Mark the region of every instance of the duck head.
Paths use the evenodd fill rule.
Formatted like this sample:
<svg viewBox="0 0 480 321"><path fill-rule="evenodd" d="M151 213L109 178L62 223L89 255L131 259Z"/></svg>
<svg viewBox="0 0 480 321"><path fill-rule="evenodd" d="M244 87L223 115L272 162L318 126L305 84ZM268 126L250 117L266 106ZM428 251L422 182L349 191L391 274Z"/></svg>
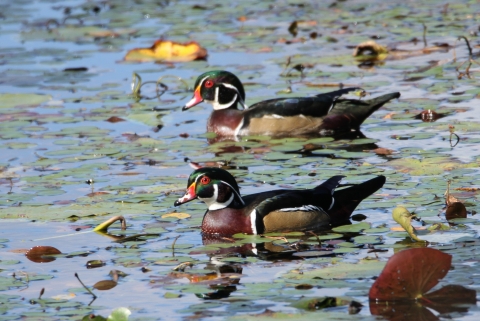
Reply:
<svg viewBox="0 0 480 321"><path fill-rule="evenodd" d="M174 204L176 206L186 203L197 198L204 202L207 206L209 210L216 210L235 205L244 205L244 201L241 197L238 186L235 179L229 172L219 168L206 167L195 170L189 177L187 185L187 189L183 197L179 198Z"/></svg>
<svg viewBox="0 0 480 321"><path fill-rule="evenodd" d="M214 110L219 110L231 107L238 108L237 104L239 104L246 109L245 100L245 92L241 82L232 72L216 70L204 73L197 78L194 87L194 94L191 100L184 106L182 110L186 110L204 101L212 104Z"/></svg>

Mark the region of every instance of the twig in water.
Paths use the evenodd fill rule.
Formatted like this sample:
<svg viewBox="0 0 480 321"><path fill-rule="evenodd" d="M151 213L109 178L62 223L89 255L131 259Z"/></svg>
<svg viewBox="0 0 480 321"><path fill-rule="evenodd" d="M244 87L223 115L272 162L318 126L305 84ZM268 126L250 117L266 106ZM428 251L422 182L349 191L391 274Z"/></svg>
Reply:
<svg viewBox="0 0 480 321"><path fill-rule="evenodd" d="M93 296L93 300L89 303L89 305L98 297L87 287L86 286L83 282L82 282L77 273L74 274L75 276L81 284L87 291L88 292Z"/></svg>
<svg viewBox="0 0 480 321"><path fill-rule="evenodd" d="M45 290L46 289L42 288L39 295L38 300L40 300L45 291Z"/></svg>
<svg viewBox="0 0 480 321"><path fill-rule="evenodd" d="M172 244L172 257L175 257L174 251L174 247L177 240L180 236L181 235L177 235L174 240Z"/></svg>
<svg viewBox="0 0 480 321"><path fill-rule="evenodd" d="M458 37L458 40L464 39L466 43L468 50L469 54L469 58L458 66L456 69L459 73L458 77L459 79L463 77L463 75L465 75L469 76L470 72L470 68L472 65L474 63L478 65L480 65L477 61L473 59L473 52L469 41L465 36L462 36ZM460 72L459 70L466 62L468 62L468 66L466 67L465 72ZM455 52L454 50L454 54L455 56Z"/></svg>
<svg viewBox="0 0 480 321"><path fill-rule="evenodd" d="M459 136L454 132L455 127L453 125L449 125L450 136L449 139L450 145L452 148L456 146L459 142L460 140ZM457 141L452 146L452 136L455 135L457 139Z"/></svg>
<svg viewBox="0 0 480 321"><path fill-rule="evenodd" d="M321 245L321 241L318 236L319 235L316 235L313 231L309 231L309 233L316 237L317 241L318 241L319 245Z"/></svg>
<svg viewBox="0 0 480 321"><path fill-rule="evenodd" d="M424 22L423 25L423 40L425 49L427 47L427 43L426 36L427 28Z"/></svg>

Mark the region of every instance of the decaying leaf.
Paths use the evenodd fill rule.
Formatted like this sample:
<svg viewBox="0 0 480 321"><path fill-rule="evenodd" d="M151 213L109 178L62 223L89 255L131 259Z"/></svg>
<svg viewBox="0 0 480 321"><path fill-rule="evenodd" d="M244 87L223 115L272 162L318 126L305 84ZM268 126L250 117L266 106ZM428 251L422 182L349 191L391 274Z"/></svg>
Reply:
<svg viewBox="0 0 480 321"><path fill-rule="evenodd" d="M437 112L430 109L429 109L421 112L421 113L414 116L414 119L419 119L423 121L424 122L435 122L435 121L448 115L448 113L437 113Z"/></svg>
<svg viewBox="0 0 480 321"><path fill-rule="evenodd" d="M407 232L412 239L417 241L421 241L423 242L424 241L419 238L418 239L417 233L415 229L411 224L411 221L414 216L404 207L398 206L393 210L392 215L393 219L403 227Z"/></svg>
<svg viewBox="0 0 480 321"><path fill-rule="evenodd" d="M450 194L450 186L451 182L450 179L447 183L447 189L444 195L445 197L445 202L447 207L446 212L446 216L447 220L451 220L457 218L466 218L467 216L467 211L465 205L457 199L457 198Z"/></svg>
<svg viewBox="0 0 480 321"><path fill-rule="evenodd" d="M467 213L466 208L464 204L460 202L455 202L448 205L448 206L446 210L446 218L447 220L451 220L457 218L465 218L467 217Z"/></svg>
<svg viewBox="0 0 480 321"><path fill-rule="evenodd" d="M373 150L370 151L378 155L389 155L393 154L394 151L390 149L384 148L378 147L380 148L377 148Z"/></svg>
<svg viewBox="0 0 480 321"><path fill-rule="evenodd" d="M170 41L158 40L149 48L136 48L129 51L124 58L127 61L146 62L153 61L176 62L184 62L205 59L207 56L207 50L199 45L197 42L177 43Z"/></svg>
<svg viewBox="0 0 480 321"><path fill-rule="evenodd" d="M298 25L297 21L295 21L291 23L288 29L288 30L290 33L291 34L295 37L297 36L298 32Z"/></svg>
<svg viewBox="0 0 480 321"><path fill-rule="evenodd" d="M38 263L45 263L50 262L55 260L55 257L52 255L56 255L61 254L61 251L54 247L48 246L37 246L33 247L25 253L26 257L31 261Z"/></svg>
<svg viewBox="0 0 480 321"><path fill-rule="evenodd" d="M313 298L302 298L291 305L299 309L312 310L318 310L326 308L333 307L349 305L352 301L345 298L339 297L317 297Z"/></svg>
<svg viewBox="0 0 480 321"><path fill-rule="evenodd" d="M117 282L112 280L101 280L103 281L99 281L94 284L93 287L94 288L98 290L109 290L113 288L117 285Z"/></svg>
<svg viewBox="0 0 480 321"><path fill-rule="evenodd" d="M169 218L171 217L179 219L183 219L191 217L191 215L186 213L178 213L174 212L176 213L171 213L165 214L160 217L165 218Z"/></svg>
<svg viewBox="0 0 480 321"><path fill-rule="evenodd" d="M369 41L363 42L358 45L355 49L353 53L353 57L367 56L370 58L374 57L377 59L382 60L386 58L388 54L388 50L387 47L377 44L375 41L371 40Z"/></svg>

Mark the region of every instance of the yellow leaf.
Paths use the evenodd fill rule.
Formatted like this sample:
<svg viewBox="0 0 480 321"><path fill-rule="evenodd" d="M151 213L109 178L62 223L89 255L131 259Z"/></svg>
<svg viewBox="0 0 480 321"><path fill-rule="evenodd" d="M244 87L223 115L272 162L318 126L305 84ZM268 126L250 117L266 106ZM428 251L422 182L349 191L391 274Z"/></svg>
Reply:
<svg viewBox="0 0 480 321"><path fill-rule="evenodd" d="M197 42L190 42L182 44L169 41L158 40L149 48L136 48L129 51L124 58L127 61L135 61L140 62L155 61L178 62L182 62L205 59L207 55L207 50L199 45Z"/></svg>
<svg viewBox="0 0 480 321"><path fill-rule="evenodd" d="M417 233L415 229L411 224L411 220L414 215L411 214L406 208L399 206L393 210L392 215L393 219L402 226L413 240L424 242L424 241L419 238L418 239Z"/></svg>
<svg viewBox="0 0 480 321"><path fill-rule="evenodd" d="M77 296L73 293L69 293L67 294L63 294L57 295L52 297L52 299L57 300L67 300L75 298Z"/></svg>
<svg viewBox="0 0 480 321"><path fill-rule="evenodd" d="M180 219L183 219L191 217L191 215L186 213L169 213L161 216L163 218L167 218L172 217Z"/></svg>

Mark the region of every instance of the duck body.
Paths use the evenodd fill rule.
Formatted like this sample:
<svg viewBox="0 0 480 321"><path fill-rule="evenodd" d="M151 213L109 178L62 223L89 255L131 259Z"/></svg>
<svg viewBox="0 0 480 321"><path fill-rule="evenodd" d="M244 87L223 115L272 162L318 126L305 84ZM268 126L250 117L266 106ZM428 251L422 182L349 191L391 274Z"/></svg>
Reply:
<svg viewBox="0 0 480 321"><path fill-rule="evenodd" d="M385 176L379 176L363 183L338 190L335 190L344 176L334 176L313 189L291 190L281 189L254 194L242 197L237 184L232 175L223 169L206 167L198 169L190 175L187 190L184 196L178 199L174 204L177 206L197 198L205 202L208 207L202 222L202 234L231 235L238 233L255 234L277 232L316 230L347 222L354 210L363 199L369 196L385 184Z"/></svg>
<svg viewBox="0 0 480 321"><path fill-rule="evenodd" d="M310 97L280 98L272 99L259 102L249 108L244 104L245 96L243 86L239 79L231 73L226 71L210 71L199 76L195 84L195 90L193 98L184 106L183 110L188 109L204 101L211 103L214 109L207 122L207 131L223 136L266 135L275 136L322 135L330 135L359 129L364 120L391 99L401 97L399 92L387 94L370 100L348 99L339 98L349 92L359 90L359 88L346 88ZM240 105L244 109L239 109Z"/></svg>

